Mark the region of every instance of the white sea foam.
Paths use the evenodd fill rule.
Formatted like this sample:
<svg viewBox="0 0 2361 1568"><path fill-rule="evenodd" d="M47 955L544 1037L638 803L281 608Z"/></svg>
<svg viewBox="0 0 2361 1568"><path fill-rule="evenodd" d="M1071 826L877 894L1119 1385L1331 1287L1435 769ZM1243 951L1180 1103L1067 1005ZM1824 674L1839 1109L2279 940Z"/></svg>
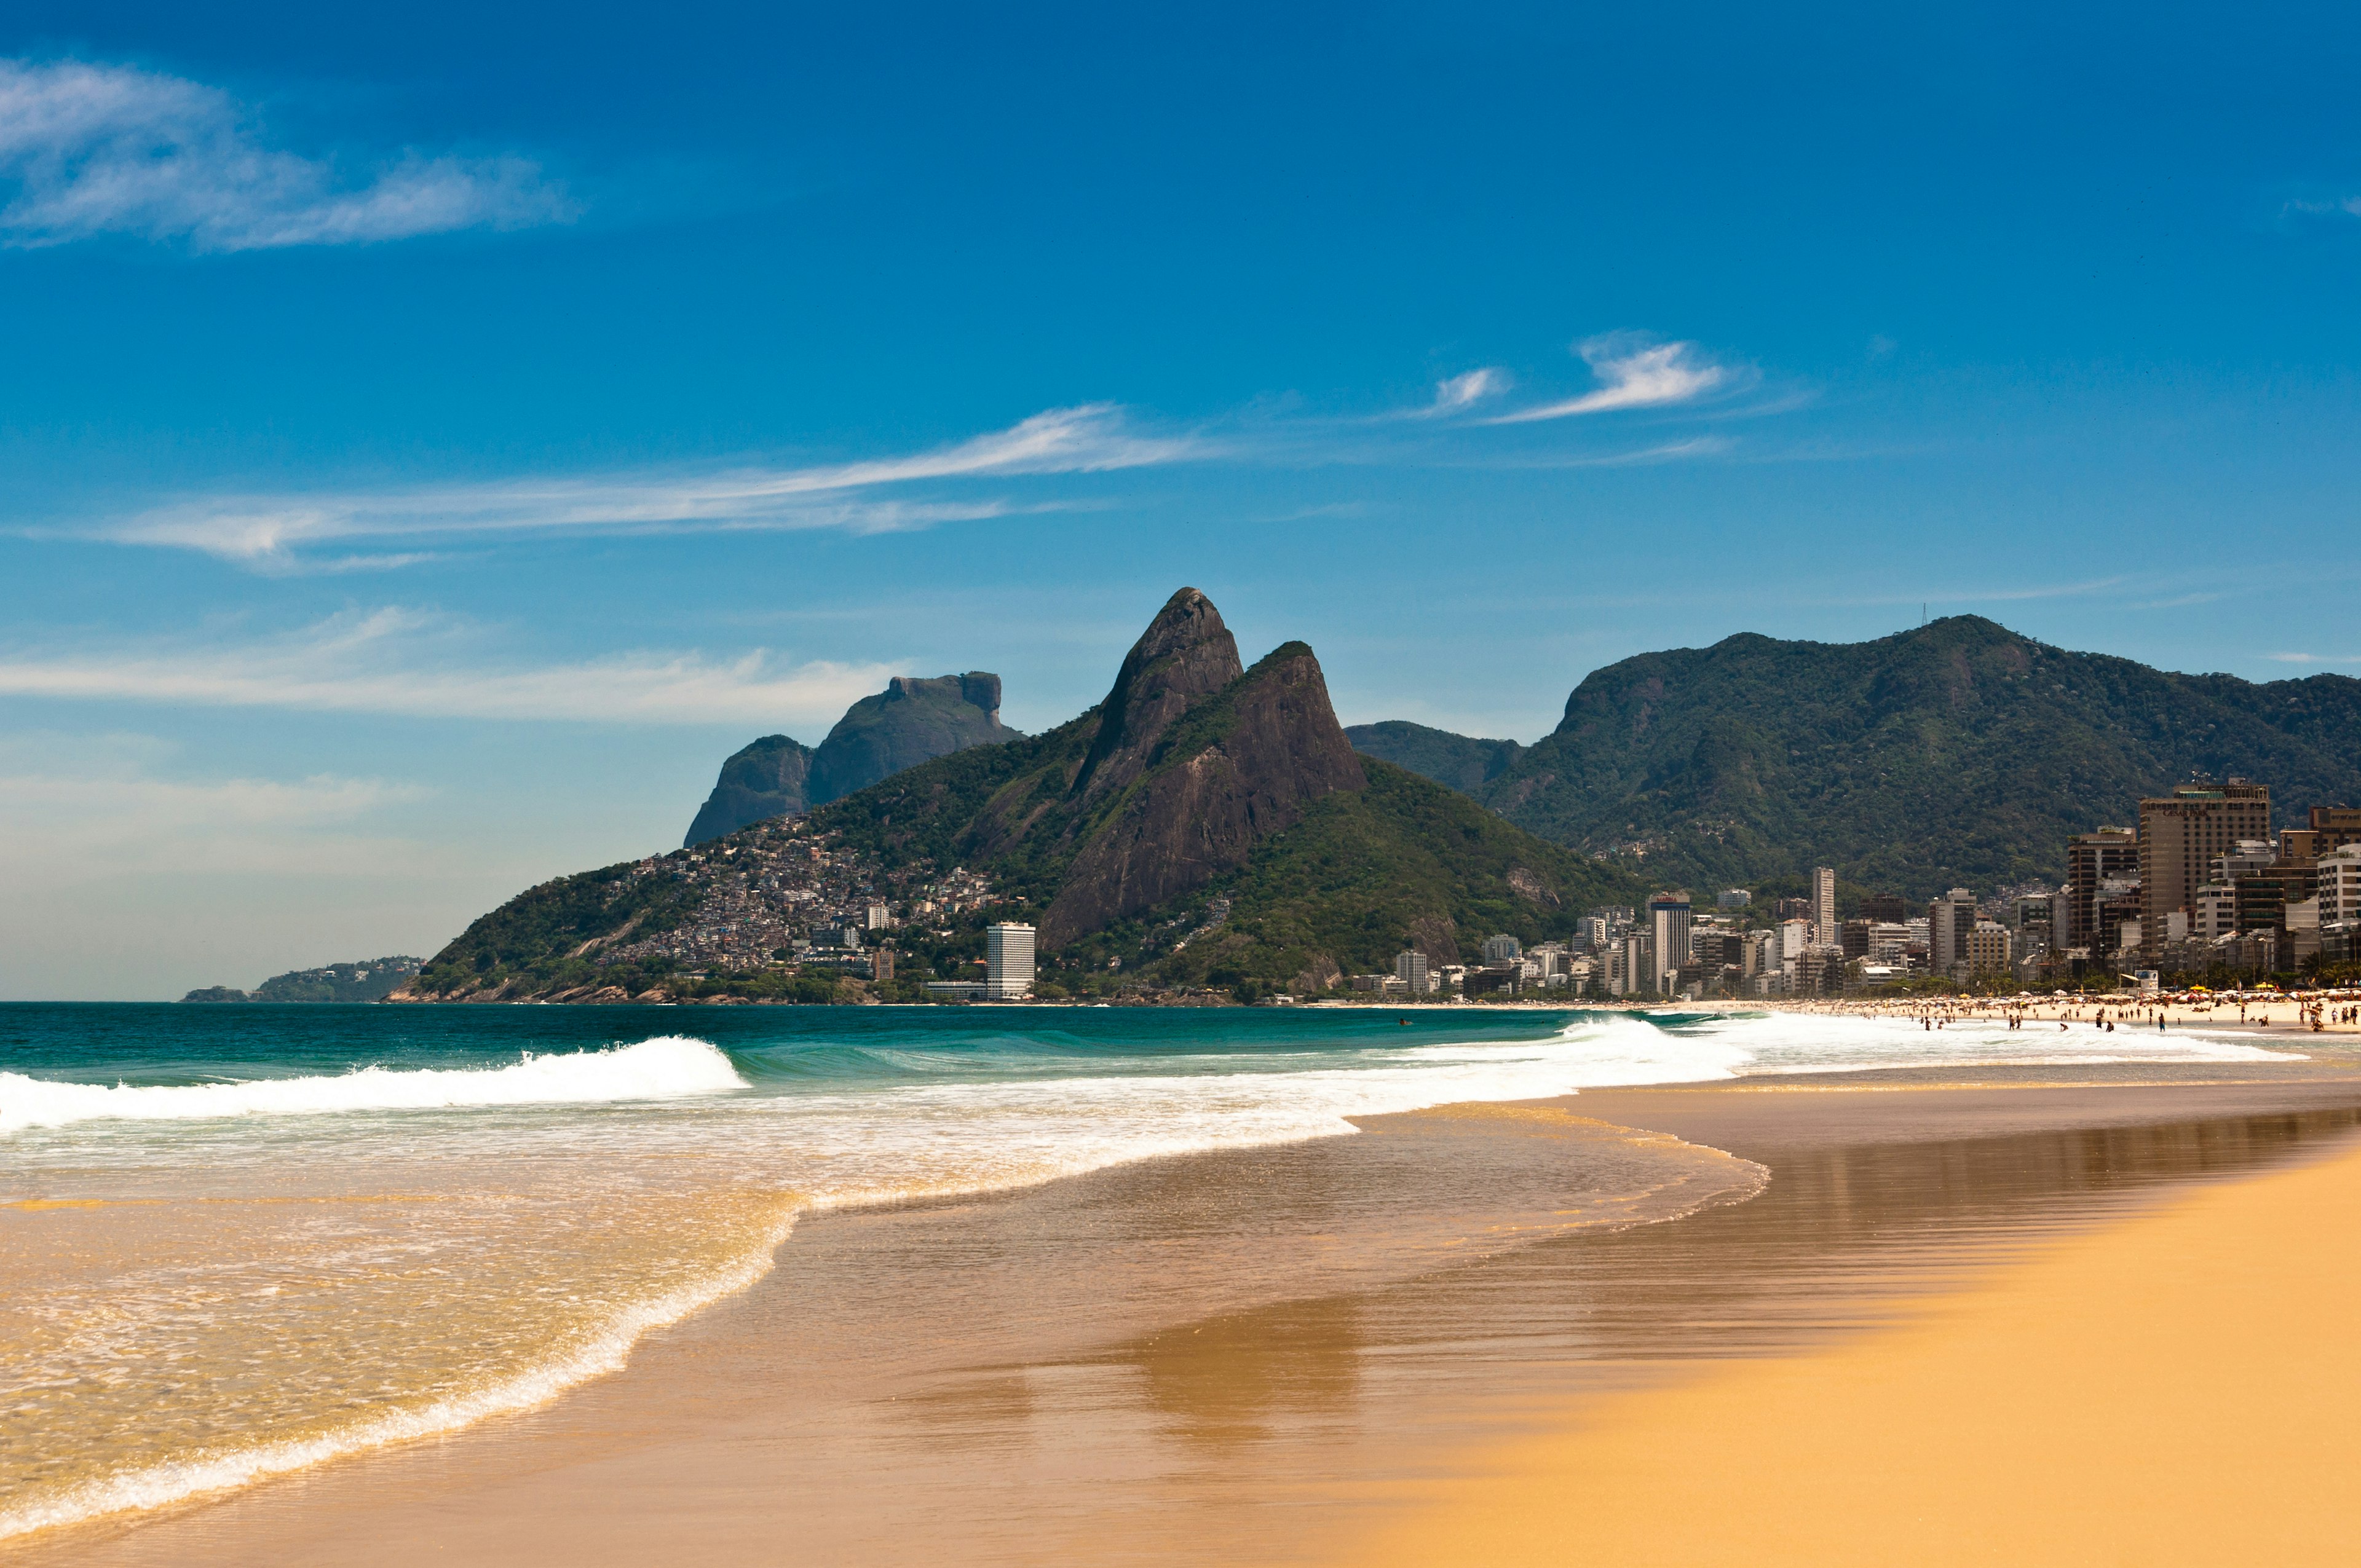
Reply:
<svg viewBox="0 0 2361 1568"><path fill-rule="evenodd" d="M208 1494L228 1491L345 1455L465 1429L487 1419L533 1409L580 1383L620 1370L640 1338L753 1283L766 1273L793 1224L792 1214L770 1234L755 1239L737 1264L701 1282L622 1310L599 1334L551 1363L482 1388L414 1409L386 1411L337 1431L230 1448L105 1477L19 1508L0 1511L0 1541L37 1530L117 1513L159 1507Z"/></svg>
<svg viewBox="0 0 2361 1568"><path fill-rule="evenodd" d="M721 1051L706 1041L680 1036L665 1036L604 1050L525 1057L507 1067L464 1069L390 1069L375 1066L341 1074L176 1086L100 1085L65 1082L0 1071L0 1132L99 1120L181 1121L233 1117L304 1115L366 1111L579 1103L669 1099L717 1093L748 1087Z"/></svg>
<svg viewBox="0 0 2361 1568"><path fill-rule="evenodd" d="M2054 1021L2029 1020L2018 1030L1998 1018L1963 1018L1930 1030L1912 1017L1782 1013L1728 1014L1682 1026L1677 1033L1687 1039L1730 1045L1742 1051L1746 1073L1835 1071L1879 1069L1999 1066L2063 1066L2135 1063L2183 1064L2285 1059L2298 1053L2263 1048L2205 1033L2202 1026L2141 1030L2128 1024L2112 1033L2090 1023L2072 1023L2061 1030Z"/></svg>

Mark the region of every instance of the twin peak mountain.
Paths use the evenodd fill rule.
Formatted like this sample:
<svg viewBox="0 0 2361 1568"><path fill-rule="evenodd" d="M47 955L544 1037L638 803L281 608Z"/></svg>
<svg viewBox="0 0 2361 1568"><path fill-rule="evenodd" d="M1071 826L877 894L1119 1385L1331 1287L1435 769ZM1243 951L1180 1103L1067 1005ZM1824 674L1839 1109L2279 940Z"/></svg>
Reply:
<svg viewBox="0 0 2361 1568"><path fill-rule="evenodd" d="M768 818L818 809L928 762L976 747L1030 740L1038 757L959 824L972 860L1061 861L1064 872L1041 924L1043 941L1053 946L1170 900L1243 864L1257 842L1299 821L1307 804L1333 791L1366 788L1364 767L1334 715L1316 657L1301 642L1283 644L1248 671L1214 604L1196 588L1182 588L1167 602L1126 656L1105 699L1091 712L1044 737L1025 737L999 721L1000 678L980 672L928 680L897 677L884 693L857 702L815 751L782 735L763 738L730 758L686 839L691 846ZM872 815L882 823L914 811L906 786ZM909 782L932 796L917 814L940 816L948 806L938 779Z"/></svg>
<svg viewBox="0 0 2361 1568"><path fill-rule="evenodd" d="M1587 903L1631 901L1639 885L1625 873L1534 837L1458 792L1356 750L1335 717L1319 663L1305 643L1286 641L1247 668L1213 603L1187 587L1171 597L1126 655L1104 701L1063 725L1027 737L998 724L998 680L982 674L904 683L857 706L816 751L777 736L734 756L693 835L763 806L763 818L668 856L567 876L530 890L470 924L397 1000L565 1000L763 995L762 964L796 918L772 884L796 866L796 890L820 874L839 904L964 872L984 882L1002 910L1032 921L1061 971L1141 974L1158 983L1277 991L1332 987L1341 973L1389 969L1405 945L1455 962L1460 934L1510 931L1528 940L1560 933ZM800 810L807 827L785 838L772 818ZM675 972L689 961L729 973L690 981ZM844 794L864 769L886 775Z"/></svg>

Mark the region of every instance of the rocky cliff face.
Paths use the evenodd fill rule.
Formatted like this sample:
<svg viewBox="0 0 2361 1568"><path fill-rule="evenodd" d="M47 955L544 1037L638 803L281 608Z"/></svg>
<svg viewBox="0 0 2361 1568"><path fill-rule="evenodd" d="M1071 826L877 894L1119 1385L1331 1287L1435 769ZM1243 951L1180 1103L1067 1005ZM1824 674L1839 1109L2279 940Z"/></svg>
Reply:
<svg viewBox="0 0 2361 1568"><path fill-rule="evenodd" d="M810 804L817 806L845 796L903 770L972 746L998 743L1016 737L1000 721L1001 681L995 674L974 672L932 678L895 677L884 693L854 703L813 754L807 787Z"/></svg>
<svg viewBox="0 0 2361 1568"><path fill-rule="evenodd" d="M686 848L773 817L802 814L917 764L973 746L1002 742L1018 736L1000 722L1001 679L992 673L972 672L933 678L894 677L885 692L855 702L815 751L782 734L761 738L726 761L714 790L697 814L683 843Z"/></svg>
<svg viewBox="0 0 2361 1568"><path fill-rule="evenodd" d="M697 813L684 841L684 848L722 836L753 823L778 817L801 814L808 808L807 784L812 751L786 735L760 738L724 762L716 786Z"/></svg>
<svg viewBox="0 0 2361 1568"><path fill-rule="evenodd" d="M1213 603L1200 590L1185 587L1171 597L1127 655L1105 700L1101 704L1099 729L1071 788L1076 798L1086 804L1127 786L1146 770L1153 749L1168 729L1198 701L1220 692L1244 673L1235 642Z"/></svg>
<svg viewBox="0 0 2361 1568"><path fill-rule="evenodd" d="M1051 948L1175 897L1244 864L1257 843L1300 822L1309 804L1337 791L1359 791L1367 783L1360 762L1334 717L1319 664L1308 645L1292 641L1276 650L1225 689L1199 699L1145 739L1132 735L1106 754L1137 779L1083 840L1041 926L1041 940ZM1159 682L1150 701L1170 702L1170 683ZM1234 645L1224 629L1219 641L1234 660ZM1150 705L1134 702L1124 711L1136 714Z"/></svg>

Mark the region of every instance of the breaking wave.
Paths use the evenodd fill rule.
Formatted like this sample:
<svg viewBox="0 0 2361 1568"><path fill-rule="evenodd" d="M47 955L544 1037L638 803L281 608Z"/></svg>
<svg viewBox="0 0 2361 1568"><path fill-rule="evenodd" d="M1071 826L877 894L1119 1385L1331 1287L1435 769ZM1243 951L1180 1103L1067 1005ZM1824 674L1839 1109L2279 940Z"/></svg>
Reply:
<svg viewBox="0 0 2361 1568"><path fill-rule="evenodd" d="M111 1086L60 1081L0 1071L0 1133L98 1120L167 1121L320 1114L371 1111L661 1100L726 1092L750 1087L721 1050L706 1041L682 1036L664 1036L608 1049L553 1055L524 1054L520 1061L500 1068L403 1070L369 1067L341 1074L188 1085Z"/></svg>

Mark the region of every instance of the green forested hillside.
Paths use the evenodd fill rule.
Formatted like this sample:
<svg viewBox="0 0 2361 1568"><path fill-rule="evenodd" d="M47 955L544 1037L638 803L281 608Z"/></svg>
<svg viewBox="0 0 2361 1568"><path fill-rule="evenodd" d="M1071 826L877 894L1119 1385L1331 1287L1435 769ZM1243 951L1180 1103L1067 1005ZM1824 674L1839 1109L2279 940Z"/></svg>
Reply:
<svg viewBox="0 0 2361 1568"><path fill-rule="evenodd" d="M1396 720L1346 727L1345 734L1357 750L1389 762L1425 778L1468 794L1476 794L1515 763L1526 749L1514 740L1491 740L1468 737L1406 721Z"/></svg>
<svg viewBox="0 0 2361 1568"><path fill-rule="evenodd" d="M1473 959L1485 936L1507 932L1530 944L1571 933L1577 916L1602 904L1637 904L1650 889L1635 876L1537 839L1466 798L1398 767L1372 761L1364 791L1331 795L1312 809L1303 821L1263 844L1245 868L1207 893L1232 901L1226 926L1167 963L1176 979L1231 985L1244 979L1292 986L1328 965L1344 973L1390 971L1397 951L1414 944L1440 961Z"/></svg>
<svg viewBox="0 0 2361 1568"><path fill-rule="evenodd" d="M1979 617L1957 617L1864 644L1817 644L1741 634L1705 649L1645 653L1593 673L1571 695L1560 727L1470 794L1520 825L1562 843L1644 868L1653 878L1708 884L1754 883L1831 863L1850 881L1923 898L1956 883L1982 888L2024 877L2059 875L2064 837L2103 823L2130 824L2141 795L2161 792L2197 771L2268 783L2281 820L2300 820L2308 805L2361 801L2361 681L2333 675L2260 685L2224 675L2191 676L2040 643Z"/></svg>

